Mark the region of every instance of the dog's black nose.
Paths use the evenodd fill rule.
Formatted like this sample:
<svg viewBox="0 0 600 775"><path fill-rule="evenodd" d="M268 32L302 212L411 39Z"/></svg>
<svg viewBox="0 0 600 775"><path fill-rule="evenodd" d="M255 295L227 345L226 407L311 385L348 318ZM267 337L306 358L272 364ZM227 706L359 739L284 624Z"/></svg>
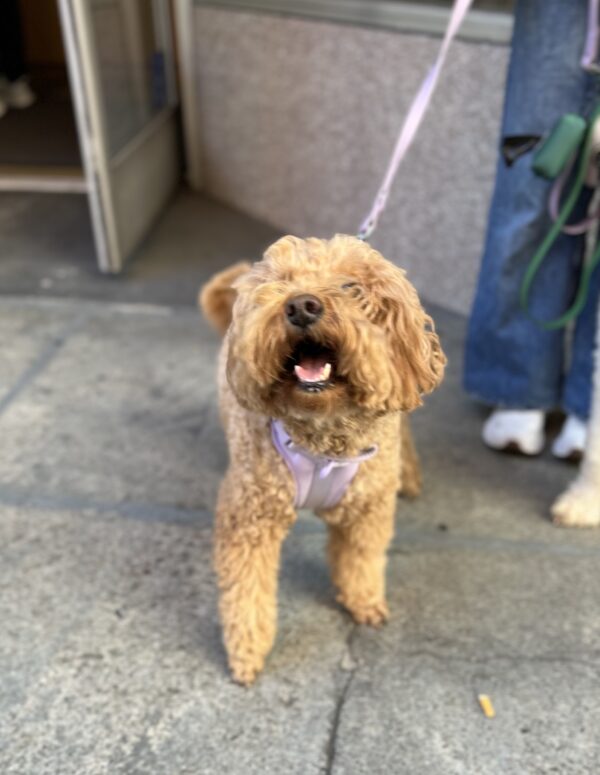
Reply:
<svg viewBox="0 0 600 775"><path fill-rule="evenodd" d="M323 307L318 298L310 294L303 294L292 298L287 301L285 307L285 313L288 320L291 324L300 328L305 328L317 322L323 313Z"/></svg>

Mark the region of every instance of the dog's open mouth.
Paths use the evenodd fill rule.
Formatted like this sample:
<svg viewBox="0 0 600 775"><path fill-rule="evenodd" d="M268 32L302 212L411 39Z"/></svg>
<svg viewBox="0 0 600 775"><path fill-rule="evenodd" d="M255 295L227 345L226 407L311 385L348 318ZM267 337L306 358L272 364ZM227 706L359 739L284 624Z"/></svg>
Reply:
<svg viewBox="0 0 600 775"><path fill-rule="evenodd" d="M335 374L335 353L332 348L324 346L309 339L305 339L296 344L287 362L287 373L296 383L299 388L308 392L320 392L332 384Z"/></svg>

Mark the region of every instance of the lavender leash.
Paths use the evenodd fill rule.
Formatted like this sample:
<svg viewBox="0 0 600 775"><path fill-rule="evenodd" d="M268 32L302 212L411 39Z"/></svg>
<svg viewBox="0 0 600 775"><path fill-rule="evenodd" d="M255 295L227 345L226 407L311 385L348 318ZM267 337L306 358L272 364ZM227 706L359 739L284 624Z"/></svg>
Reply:
<svg viewBox="0 0 600 775"><path fill-rule="evenodd" d="M600 73L600 65L598 61L600 37L599 34L600 30L599 26L600 0L589 0L588 11L588 26L584 51L582 56L581 63L582 68L590 72L596 73Z"/></svg>
<svg viewBox="0 0 600 775"><path fill-rule="evenodd" d="M450 47L472 3L472 0L455 0L444 38L436 62L426 77L412 102L396 143L393 153L381 185L376 195L369 213L362 223L358 233L359 239L367 239L376 228L379 218L386 207L389 194L400 165L415 138L427 111L437 84ZM589 0L588 11L588 26L584 50L580 65L589 72L600 73L600 0ZM583 223L566 229L573 229L571 233L581 233L580 229L589 227L590 219ZM554 202L559 195L557 191L553 196ZM551 206L553 210L557 206L553 202ZM558 192L562 186L557 184Z"/></svg>
<svg viewBox="0 0 600 775"><path fill-rule="evenodd" d="M426 113L437 84L451 44L457 33L471 5L474 0L455 0L443 41L436 61L421 85L410 107L403 125L382 183L375 197L371 210L363 222L358 233L359 239L367 239L373 232L376 227L381 214L385 209L391 188L399 167L415 137Z"/></svg>

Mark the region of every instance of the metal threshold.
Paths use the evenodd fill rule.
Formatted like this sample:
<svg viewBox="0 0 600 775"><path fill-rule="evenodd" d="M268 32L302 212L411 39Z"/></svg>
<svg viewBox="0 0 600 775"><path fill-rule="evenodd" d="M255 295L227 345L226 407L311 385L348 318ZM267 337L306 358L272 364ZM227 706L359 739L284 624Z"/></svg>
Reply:
<svg viewBox="0 0 600 775"><path fill-rule="evenodd" d="M0 165L0 192L62 193L82 194L88 191L87 185L83 171L80 167L60 166Z"/></svg>

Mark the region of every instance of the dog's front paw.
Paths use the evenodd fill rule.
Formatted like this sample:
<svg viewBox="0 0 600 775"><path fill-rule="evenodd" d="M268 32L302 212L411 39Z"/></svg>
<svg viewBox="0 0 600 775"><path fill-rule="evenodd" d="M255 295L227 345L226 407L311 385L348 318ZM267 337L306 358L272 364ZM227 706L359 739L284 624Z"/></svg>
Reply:
<svg viewBox="0 0 600 775"><path fill-rule="evenodd" d="M256 656L253 657L247 656L242 658L232 657L229 660L229 665L234 681L244 686L248 686L252 685L263 668L265 660Z"/></svg>
<svg viewBox="0 0 600 775"><path fill-rule="evenodd" d="M347 609L358 624L363 624L378 627L382 626L389 618L389 610L386 601L382 600L375 603L366 604L362 603L353 603L341 597L338 599Z"/></svg>
<svg viewBox="0 0 600 775"><path fill-rule="evenodd" d="M553 523L558 526L571 527L597 527L600 523L600 497L595 487L583 484L576 483L556 500L552 508Z"/></svg>

